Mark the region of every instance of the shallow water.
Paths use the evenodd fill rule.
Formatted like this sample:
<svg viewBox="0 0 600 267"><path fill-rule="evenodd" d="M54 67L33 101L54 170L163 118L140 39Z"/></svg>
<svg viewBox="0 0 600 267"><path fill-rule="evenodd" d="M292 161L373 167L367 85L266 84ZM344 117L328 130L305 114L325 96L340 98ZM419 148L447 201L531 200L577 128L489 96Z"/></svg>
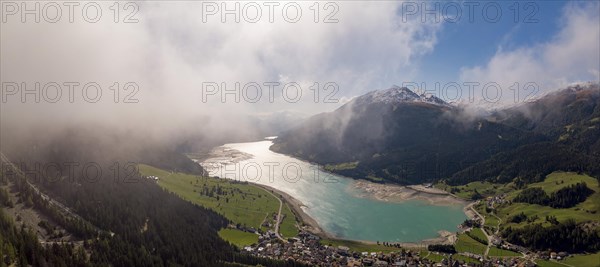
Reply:
<svg viewBox="0 0 600 267"><path fill-rule="evenodd" d="M227 144L219 148L229 152L233 149L241 152L237 159L232 159L230 152L228 157L218 157L210 158L201 164L209 171L211 176L216 176L268 185L289 194L303 203L305 212L315 220L323 230L339 238L358 240L396 242L416 242L426 239L438 237L438 231L443 230L455 232L458 225L466 219L462 205L435 206L423 201L415 200L399 202L386 202L367 198L359 197L360 193L352 185L354 180L322 171L316 165L268 150L273 141L267 140L258 142Z"/></svg>

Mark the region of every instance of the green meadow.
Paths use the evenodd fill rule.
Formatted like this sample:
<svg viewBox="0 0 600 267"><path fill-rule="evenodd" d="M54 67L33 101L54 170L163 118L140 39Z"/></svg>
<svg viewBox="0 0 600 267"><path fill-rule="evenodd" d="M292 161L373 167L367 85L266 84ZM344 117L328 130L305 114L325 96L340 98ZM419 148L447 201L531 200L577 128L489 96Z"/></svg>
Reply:
<svg viewBox="0 0 600 267"><path fill-rule="evenodd" d="M487 246L479 242L472 238L468 235L463 233L458 235L458 240L455 245L456 251L459 252L468 252L480 255L484 255Z"/></svg>
<svg viewBox="0 0 600 267"><path fill-rule="evenodd" d="M536 265L540 267L568 267L568 265L565 265L554 261L542 260L536 260Z"/></svg>
<svg viewBox="0 0 600 267"><path fill-rule="evenodd" d="M508 250L501 249L493 246L491 246L489 251L488 253L488 257L519 257L523 255L520 253Z"/></svg>
<svg viewBox="0 0 600 267"><path fill-rule="evenodd" d="M562 209L558 209L546 206L524 203L514 203L498 207L497 214L503 221L503 226L522 227L528 224L535 223L541 223L546 226L551 224L545 221L546 216L554 216L559 221L564 221L568 219L573 219L577 222L596 221L600 221L600 188L596 179L589 176L568 172L554 172L546 177L544 181L527 186L530 187L538 187L544 190L548 194L558 191L562 188L582 182L586 183L588 187L595 192L583 202L571 208ZM518 223L508 223L508 219L522 212L531 220ZM523 190L518 190L510 193L507 197L508 201L513 199Z"/></svg>
<svg viewBox="0 0 600 267"><path fill-rule="evenodd" d="M332 239L321 239L320 243L324 245L333 246L333 247L344 246L350 248L350 250L360 252L390 252L399 251L402 249L396 247L386 246L379 244L370 244L357 241L348 240Z"/></svg>
<svg viewBox="0 0 600 267"><path fill-rule="evenodd" d="M241 248L258 242L258 235L256 234L243 231L235 229L221 229L218 233L221 238L228 241L236 246Z"/></svg>
<svg viewBox="0 0 600 267"><path fill-rule="evenodd" d="M555 216L559 222L571 218L578 222L593 221L600 221L600 188L597 180L587 175L568 172L555 172L548 175L544 181L528 185L528 187L537 187L542 188L548 195L560 189L569 186L582 182L586 183L589 188L595 191L587 200L571 208L563 209L556 209L551 207L525 203L515 203L503 204L496 207L495 216L486 212L484 202L475 206L475 209L485 217L485 226L492 229L499 227L522 227L527 224L534 223L541 223L546 226L550 225L545 220L546 216ZM485 197L506 194L506 199L510 201L514 199L522 190L517 190L512 183L504 185L485 182L474 182L461 186L451 186L441 183L434 185L437 187L445 190L467 200L476 192ZM522 212L526 215L530 220L519 223L508 223L509 219Z"/></svg>
<svg viewBox="0 0 600 267"><path fill-rule="evenodd" d="M480 239L481 240L483 240L487 242L488 240L486 236L483 231L479 228L473 228L469 233L470 235Z"/></svg>
<svg viewBox="0 0 600 267"><path fill-rule="evenodd" d="M158 185L186 200L198 205L211 209L229 219L232 223L264 230L269 230L261 225L265 220L273 217L279 210L279 200L269 192L262 188L251 184L238 182L233 180L199 176L181 173L173 173L147 165L138 165L140 173L145 176L159 176ZM286 216L280 225L280 233L286 237L292 237L298 234L297 219L285 202L281 213ZM220 234L224 239L236 244L245 244L252 240L257 239L257 235L231 229L227 231L222 230Z"/></svg>
<svg viewBox="0 0 600 267"><path fill-rule="evenodd" d="M594 253L596 254L578 255L567 257L564 261L564 263L574 266L587 267L600 267L600 252Z"/></svg>
<svg viewBox="0 0 600 267"><path fill-rule="evenodd" d="M483 196L491 196L509 192L513 189L511 184L503 185L505 184L497 184L493 183L476 181L477 182L472 182L465 185L457 186L450 186L443 183L439 183L435 184L435 187L452 193L457 196L464 199L469 200L476 192Z"/></svg>
<svg viewBox="0 0 600 267"><path fill-rule="evenodd" d="M293 237L297 235L299 233L297 225L297 221L295 216L288 204L284 202L284 205L282 209L282 216L284 216L284 218L281 224L280 225L280 230L279 228L280 233L284 238L287 237Z"/></svg>

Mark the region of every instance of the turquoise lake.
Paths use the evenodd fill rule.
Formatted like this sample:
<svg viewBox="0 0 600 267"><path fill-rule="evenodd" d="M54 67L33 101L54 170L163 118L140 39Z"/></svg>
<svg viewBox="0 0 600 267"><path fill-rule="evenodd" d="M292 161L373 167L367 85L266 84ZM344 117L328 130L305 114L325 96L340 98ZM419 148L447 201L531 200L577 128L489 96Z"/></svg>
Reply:
<svg viewBox="0 0 600 267"><path fill-rule="evenodd" d="M315 220L323 230L339 238L355 240L397 242L415 242L439 236L438 231L443 230L457 232L457 226L467 218L463 211L463 205L446 205L442 206L432 205L424 201L415 200L398 202L387 202L359 196L359 192L352 186L355 180L328 173L320 170L317 165L268 150L273 141L266 140L257 142L228 144L218 148L227 151L239 151L241 155L217 157L211 158L203 163L212 176L216 176L268 185L289 194L304 204L303 210Z"/></svg>

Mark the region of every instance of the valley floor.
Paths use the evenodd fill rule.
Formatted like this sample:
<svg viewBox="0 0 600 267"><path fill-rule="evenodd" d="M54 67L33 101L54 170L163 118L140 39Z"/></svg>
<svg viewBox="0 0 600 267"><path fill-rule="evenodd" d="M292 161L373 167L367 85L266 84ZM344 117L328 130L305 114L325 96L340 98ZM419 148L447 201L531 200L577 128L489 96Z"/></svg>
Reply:
<svg viewBox="0 0 600 267"><path fill-rule="evenodd" d="M143 174L160 176L159 185L194 203L213 209L231 220L234 225L220 231L219 235L224 239L259 256L269 252L255 250L274 240L284 247L295 247L293 239L300 237L304 240L312 234L320 237L319 244L342 248L345 247L362 253L398 251L402 248L418 251L426 251L429 244L447 244L456 248L456 256L467 261L478 261L481 257L488 260L499 259L518 259L528 261L540 261L541 265L555 263L541 258L535 253L523 252L508 243L508 247L497 247L494 240L500 240L498 230L507 224L508 219L512 214L506 198L511 199L517 191L507 189L507 185L483 184L474 184L457 188L443 188L449 191L424 185L412 186L385 185L361 181L355 181L352 189L374 199L393 202L415 200L425 201L434 205L462 205L468 217L481 222L482 226L478 228L465 227L458 233L440 232L440 237L413 243L380 244L375 242L346 240L337 238L325 232L314 219L305 213L303 203L288 194L271 187L257 184L236 182L226 179L211 178L168 172L148 166L139 166ZM591 183L595 181L588 177L575 175L571 173L554 173L544 182L532 186L541 186L549 190L563 187L573 181L580 180ZM564 209L560 211L579 212L586 211L593 221L597 219L597 215L589 211L598 208L587 202L596 200L596 194L573 210ZM587 256L577 255L568 258L573 264L568 261L556 262L564 266L578 266L581 261L594 260L597 254ZM480 192L489 197L482 200L473 202L459 197L461 195L471 195L473 192ZM492 214L486 211L486 206L496 209L497 214ZM570 182L562 184L563 179Z"/></svg>

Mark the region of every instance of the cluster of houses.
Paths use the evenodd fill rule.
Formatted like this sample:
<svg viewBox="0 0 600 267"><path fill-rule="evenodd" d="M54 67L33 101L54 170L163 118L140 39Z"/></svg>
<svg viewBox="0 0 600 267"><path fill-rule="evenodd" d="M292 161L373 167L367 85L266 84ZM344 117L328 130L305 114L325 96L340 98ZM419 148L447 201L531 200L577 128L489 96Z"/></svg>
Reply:
<svg viewBox="0 0 600 267"><path fill-rule="evenodd" d="M493 235L489 238L492 245L508 250L520 252L526 255L525 257L504 257L485 259L480 255L465 253L458 253L462 258L453 260L450 255L440 254L423 250L413 252L406 250L385 253L379 252L356 252L345 246L329 246L321 243L321 237L303 230L296 237L285 240L280 239L276 233L271 230L264 232L253 229L245 229L246 231L258 233L259 237L258 243L243 248L243 252L259 257L264 257L286 261L291 260L307 264L311 266L343 266L356 267L360 266L405 267L429 266L434 267L450 266L455 267L463 266L506 267L512 266L527 267L535 267L534 259L555 260L561 260L569 255L564 252L531 252L527 248L504 242L500 237ZM487 203L488 207L492 208L496 205L506 202L505 194L488 198ZM272 227L271 220L265 220L264 227ZM470 230L473 226L462 225L463 231ZM481 223L478 217L472 222L476 225ZM436 261L430 260L437 257ZM470 258L467 262L463 261Z"/></svg>
<svg viewBox="0 0 600 267"><path fill-rule="evenodd" d="M555 252L543 251L537 253L538 258L546 260L555 260L559 261L564 259L570 255L566 252Z"/></svg>
<svg viewBox="0 0 600 267"><path fill-rule="evenodd" d="M272 228L277 222L278 218L276 213L273 213L272 216L271 220L265 219L261 225L262 226L268 228ZM285 217L285 215L284 213L281 217L281 221L283 221Z"/></svg>
<svg viewBox="0 0 600 267"><path fill-rule="evenodd" d="M508 202L508 201L506 198L506 194L502 194L491 197L490 196L487 200L487 207L491 209L492 209L497 205L499 205Z"/></svg>
<svg viewBox="0 0 600 267"><path fill-rule="evenodd" d="M435 267L450 266L454 267L465 266L517 266L532 267L536 264L525 258L516 257L493 259L482 259L480 255L472 255L469 257L476 260L468 262L458 259L453 260L449 255L437 254L437 258L444 257L440 262L434 262L426 256L435 252L402 250L397 252L390 252L386 253L378 252L356 252L345 246L330 246L321 244L320 237L305 231L301 231L297 237L291 238L285 242L277 238L273 231L268 231L260 235L258 243L253 245L244 247L242 251L255 256L284 260L292 260L314 266L343 266L356 267L360 266L403 267L409 267L428 266Z"/></svg>

